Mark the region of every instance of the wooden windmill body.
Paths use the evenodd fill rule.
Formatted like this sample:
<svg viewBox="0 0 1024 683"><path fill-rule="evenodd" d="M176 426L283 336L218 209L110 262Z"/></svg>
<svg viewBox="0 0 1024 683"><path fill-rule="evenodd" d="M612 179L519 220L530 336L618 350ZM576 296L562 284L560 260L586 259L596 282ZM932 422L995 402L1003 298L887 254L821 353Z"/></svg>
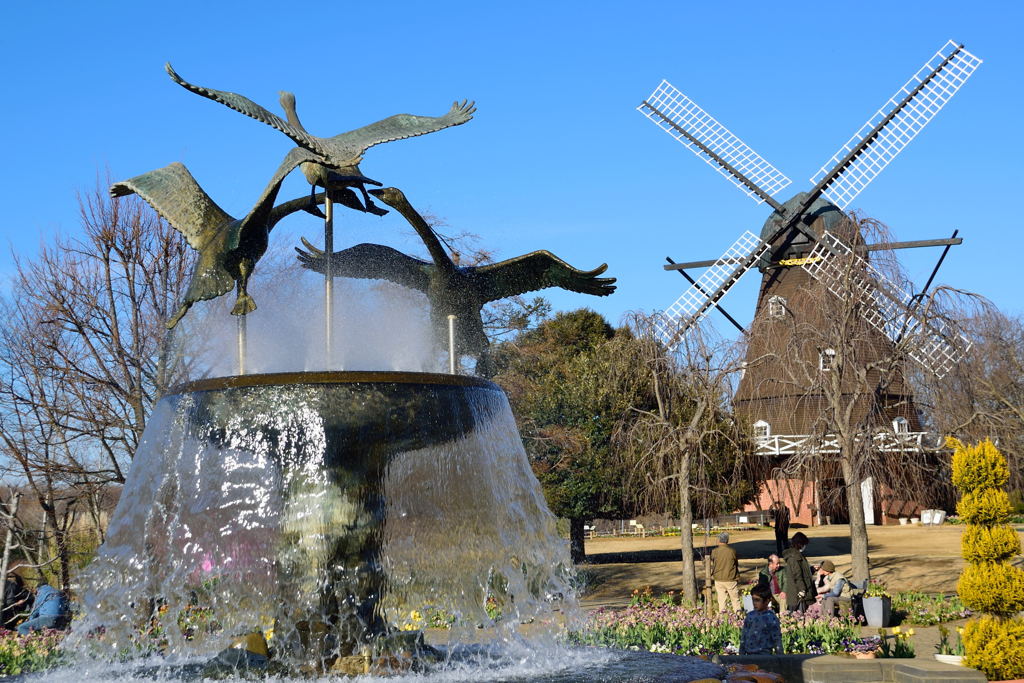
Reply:
<svg viewBox="0 0 1024 683"><path fill-rule="evenodd" d="M732 403L737 416L752 427L770 476L761 485L759 500L748 507L762 510L781 500L792 510L792 521L809 525L827 520L846 521L846 501L842 495L841 476L829 459L831 449L821 417L828 412L829 397L816 387L810 374L830 372L834 350L821 337L806 334L806 330L828 328L830 291L799 265L809 257L810 246L804 241L775 252L778 260L761 265L762 278L753 319L747 329L743 369ZM846 386L838 401L852 407L851 419L874 430L878 447L895 454L919 453L929 436L923 428L904 369L900 364L889 377L879 368L868 371L865 382L883 388L882 393L866 395L861 386ZM847 243L863 246L865 242L855 223L833 204L820 200L813 208L809 229L818 236L825 231L840 235ZM881 364L894 355L893 340L862 320L854 334L858 361L867 365ZM868 521L895 520L915 504L887 488L877 491L870 486L865 488ZM784 474L778 469L790 456L810 450L825 451L812 468ZM764 236L775 227L770 218L762 232Z"/></svg>
<svg viewBox="0 0 1024 683"><path fill-rule="evenodd" d="M872 356L885 357L899 341L910 350L909 356L937 376L950 371L966 350L964 340L927 317L918 307L924 292L913 297L876 271L865 258L871 250L960 244L958 238L868 245L843 210L937 113L982 62L950 40L812 177L813 188L781 203L772 196L791 181L698 106L664 80L638 110L712 166L758 203L765 202L773 209L759 236L747 231L718 259L677 264L670 259L666 270L676 270L692 284L662 315L657 331L662 341L671 349L713 308L717 308L747 336L746 366L734 399L735 412L753 425L759 454L777 462L802 448L826 455L833 446L819 428L823 397L808 389L814 382L800 382L789 362L828 373L829 350L799 340L799 330L829 324L822 297L828 293L855 301L864 318L851 324L860 341L855 355L870 368ZM885 393L853 407L864 412L858 418L892 437L878 439L877 449L894 452L921 451L925 437L902 368L880 385ZM820 521L819 488L829 472L810 474L816 481L799 480L800 495L765 482L761 504L782 500L794 511L794 521ZM756 266L763 274L753 323L747 331L721 308L720 300L747 271ZM688 268L708 268L698 279L688 276ZM875 516L865 501L865 518Z"/></svg>

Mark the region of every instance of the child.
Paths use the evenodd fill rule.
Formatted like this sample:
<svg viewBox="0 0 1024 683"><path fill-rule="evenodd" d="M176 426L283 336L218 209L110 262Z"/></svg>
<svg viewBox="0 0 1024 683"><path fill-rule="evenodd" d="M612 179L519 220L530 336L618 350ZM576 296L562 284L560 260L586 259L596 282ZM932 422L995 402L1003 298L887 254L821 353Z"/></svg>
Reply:
<svg viewBox="0 0 1024 683"><path fill-rule="evenodd" d="M758 585L752 589L751 594L754 610L747 613L742 630L739 654L783 654L780 622L775 613L769 608L771 597L770 591L766 586Z"/></svg>

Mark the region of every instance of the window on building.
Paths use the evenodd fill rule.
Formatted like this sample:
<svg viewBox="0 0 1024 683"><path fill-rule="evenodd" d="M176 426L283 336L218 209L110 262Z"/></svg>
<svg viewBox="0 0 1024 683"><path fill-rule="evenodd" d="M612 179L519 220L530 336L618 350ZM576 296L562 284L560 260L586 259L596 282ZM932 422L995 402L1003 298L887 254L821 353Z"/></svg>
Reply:
<svg viewBox="0 0 1024 683"><path fill-rule="evenodd" d="M756 421L753 426L754 434L755 438L768 438L771 434L770 424L764 420Z"/></svg>
<svg viewBox="0 0 1024 683"><path fill-rule="evenodd" d="M909 422L906 418L902 417L896 417L892 422L893 429L895 433L899 434L908 433L909 431Z"/></svg>
<svg viewBox="0 0 1024 683"><path fill-rule="evenodd" d="M836 353L834 349L829 348L821 351L819 355L819 369L823 371L831 371L835 364Z"/></svg>
<svg viewBox="0 0 1024 683"><path fill-rule="evenodd" d="M777 295L769 297L768 304L768 316L772 318L780 318L785 316L786 312L786 299Z"/></svg>

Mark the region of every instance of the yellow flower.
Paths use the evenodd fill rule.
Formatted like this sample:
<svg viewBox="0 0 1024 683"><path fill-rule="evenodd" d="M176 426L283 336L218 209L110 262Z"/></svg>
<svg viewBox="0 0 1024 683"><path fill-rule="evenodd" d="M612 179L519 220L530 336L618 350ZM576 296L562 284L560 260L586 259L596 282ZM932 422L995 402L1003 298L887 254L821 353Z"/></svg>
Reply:
<svg viewBox="0 0 1024 683"><path fill-rule="evenodd" d="M899 626L895 626L897 627L892 627L892 631L891 631L893 635L897 635L901 633L901 627Z"/></svg>
<svg viewBox="0 0 1024 683"><path fill-rule="evenodd" d="M912 628L908 630L907 635L909 636L913 636L915 632L913 628Z"/></svg>

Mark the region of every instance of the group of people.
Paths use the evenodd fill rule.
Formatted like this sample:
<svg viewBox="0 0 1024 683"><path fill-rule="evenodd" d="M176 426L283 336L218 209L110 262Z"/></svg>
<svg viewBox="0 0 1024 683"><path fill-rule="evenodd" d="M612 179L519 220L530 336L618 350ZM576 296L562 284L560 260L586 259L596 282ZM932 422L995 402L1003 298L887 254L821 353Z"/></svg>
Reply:
<svg viewBox="0 0 1024 683"><path fill-rule="evenodd" d="M19 634L25 635L31 632L46 629L64 629L70 622L70 605L66 594L43 581L38 586L34 592L26 586L21 576L13 571L8 573L4 587L2 612L0 610L0 626L9 630L17 630Z"/></svg>
<svg viewBox="0 0 1024 683"><path fill-rule="evenodd" d="M804 555L810 539L803 533L797 532L769 556L767 565L759 572L757 582L751 590L753 610L747 613L741 639L740 654L782 654L781 627L772 605L780 612L831 615L836 614L841 600L850 598L851 584L830 560L825 560L817 567L812 567ZM734 612L742 609L738 590L739 570L737 553L730 545L728 532L722 532L718 538L718 544L711 554L712 570L719 612L727 611L727 601Z"/></svg>

